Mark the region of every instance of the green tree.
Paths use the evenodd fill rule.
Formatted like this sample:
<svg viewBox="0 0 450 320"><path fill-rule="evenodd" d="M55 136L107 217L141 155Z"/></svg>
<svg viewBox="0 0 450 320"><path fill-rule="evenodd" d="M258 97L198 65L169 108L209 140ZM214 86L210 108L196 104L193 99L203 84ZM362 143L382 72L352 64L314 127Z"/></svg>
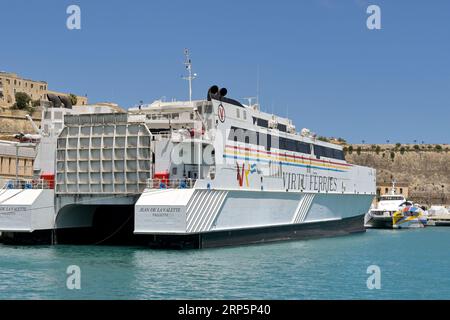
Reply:
<svg viewBox="0 0 450 320"><path fill-rule="evenodd" d="M400 152L403 156L404 152L405 154L406 148L402 146L400 149Z"/></svg>
<svg viewBox="0 0 450 320"><path fill-rule="evenodd" d="M416 151L420 149L420 146L416 144L417 145L413 145L415 146L413 147Z"/></svg>
<svg viewBox="0 0 450 320"><path fill-rule="evenodd" d="M30 96L28 94L21 92L17 92L15 95L16 102L14 106L18 109L23 110L28 108L31 100Z"/></svg>
<svg viewBox="0 0 450 320"><path fill-rule="evenodd" d="M441 152L443 148L442 147L441 145L436 145L435 147L436 151Z"/></svg>
<svg viewBox="0 0 450 320"><path fill-rule="evenodd" d="M381 149L382 148L378 145L377 144L375 151L377 155L380 153Z"/></svg>
<svg viewBox="0 0 450 320"><path fill-rule="evenodd" d="M345 144L348 142L344 139L340 137L337 139L337 140L342 143Z"/></svg>
<svg viewBox="0 0 450 320"><path fill-rule="evenodd" d="M360 155L362 150L361 146L358 146L357 149L357 154Z"/></svg>
<svg viewBox="0 0 450 320"><path fill-rule="evenodd" d="M350 145L348 148L349 155L350 154L352 154L353 150L353 146Z"/></svg>
<svg viewBox="0 0 450 320"><path fill-rule="evenodd" d="M392 161L394 160L395 156L395 152L392 151L390 154L390 157Z"/></svg>
<svg viewBox="0 0 450 320"><path fill-rule="evenodd" d="M71 93L69 95L70 102L71 100L72 105L76 105L77 103L77 96Z"/></svg>

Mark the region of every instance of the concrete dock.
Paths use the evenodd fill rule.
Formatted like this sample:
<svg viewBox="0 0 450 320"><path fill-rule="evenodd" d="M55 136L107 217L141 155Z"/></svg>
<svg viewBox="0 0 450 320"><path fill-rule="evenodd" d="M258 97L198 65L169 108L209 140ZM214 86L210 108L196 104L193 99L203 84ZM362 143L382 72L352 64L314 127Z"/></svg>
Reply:
<svg viewBox="0 0 450 320"><path fill-rule="evenodd" d="M428 216L428 221L427 225L432 226L450 226L450 215L434 215L432 216Z"/></svg>

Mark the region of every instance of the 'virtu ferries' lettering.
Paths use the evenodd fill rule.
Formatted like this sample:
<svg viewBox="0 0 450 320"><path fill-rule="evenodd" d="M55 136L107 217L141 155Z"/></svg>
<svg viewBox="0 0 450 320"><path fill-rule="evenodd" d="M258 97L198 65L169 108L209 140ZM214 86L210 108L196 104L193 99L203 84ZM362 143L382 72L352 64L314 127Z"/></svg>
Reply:
<svg viewBox="0 0 450 320"><path fill-rule="evenodd" d="M330 192L337 191L338 186L337 182L337 178L325 176L302 174L289 173L283 172L283 180L284 188L290 190L305 190L323 192Z"/></svg>

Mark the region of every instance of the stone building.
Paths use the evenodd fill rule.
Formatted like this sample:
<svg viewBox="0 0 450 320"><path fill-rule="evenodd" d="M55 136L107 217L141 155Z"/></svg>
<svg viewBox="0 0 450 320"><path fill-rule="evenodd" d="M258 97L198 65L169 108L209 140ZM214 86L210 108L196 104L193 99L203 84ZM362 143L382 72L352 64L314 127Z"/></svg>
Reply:
<svg viewBox="0 0 450 320"><path fill-rule="evenodd" d="M7 109L13 106L15 102L15 94L18 92L22 92L28 94L33 101L38 100L47 100L46 93L51 93L61 95L68 96L68 93L61 93L48 90L48 86L47 82L43 81L39 81L28 79L22 78L14 73L0 72L0 108ZM87 105L87 97L77 96L77 105Z"/></svg>
<svg viewBox="0 0 450 320"><path fill-rule="evenodd" d="M391 194L393 190L392 182L391 184L385 183L377 183L377 197L378 197L382 196L380 195ZM396 183L395 186L395 194L399 195L403 195L406 198L410 197L409 196L409 185L406 183Z"/></svg>
<svg viewBox="0 0 450 320"><path fill-rule="evenodd" d="M28 147L22 147L15 143L11 143L4 141L0 141L0 181L2 181L10 179L15 180L17 175L17 179L28 179L32 177L33 173L33 166L35 158L35 149Z"/></svg>

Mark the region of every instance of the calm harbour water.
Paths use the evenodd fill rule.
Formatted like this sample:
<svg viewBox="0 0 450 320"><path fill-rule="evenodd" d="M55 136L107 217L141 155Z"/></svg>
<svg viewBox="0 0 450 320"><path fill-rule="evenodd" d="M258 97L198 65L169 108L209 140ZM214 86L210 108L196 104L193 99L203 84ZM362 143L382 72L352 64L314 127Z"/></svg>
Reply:
<svg viewBox="0 0 450 320"><path fill-rule="evenodd" d="M195 251L166 251L132 247L78 246L0 246L0 299L450 299L450 228L429 228L419 230L370 230L364 234L335 238ZM66 268L70 265L78 265L81 269L81 290L69 290L66 286ZM378 265L381 269L381 290L369 290L366 285L367 269L371 265Z"/></svg>

